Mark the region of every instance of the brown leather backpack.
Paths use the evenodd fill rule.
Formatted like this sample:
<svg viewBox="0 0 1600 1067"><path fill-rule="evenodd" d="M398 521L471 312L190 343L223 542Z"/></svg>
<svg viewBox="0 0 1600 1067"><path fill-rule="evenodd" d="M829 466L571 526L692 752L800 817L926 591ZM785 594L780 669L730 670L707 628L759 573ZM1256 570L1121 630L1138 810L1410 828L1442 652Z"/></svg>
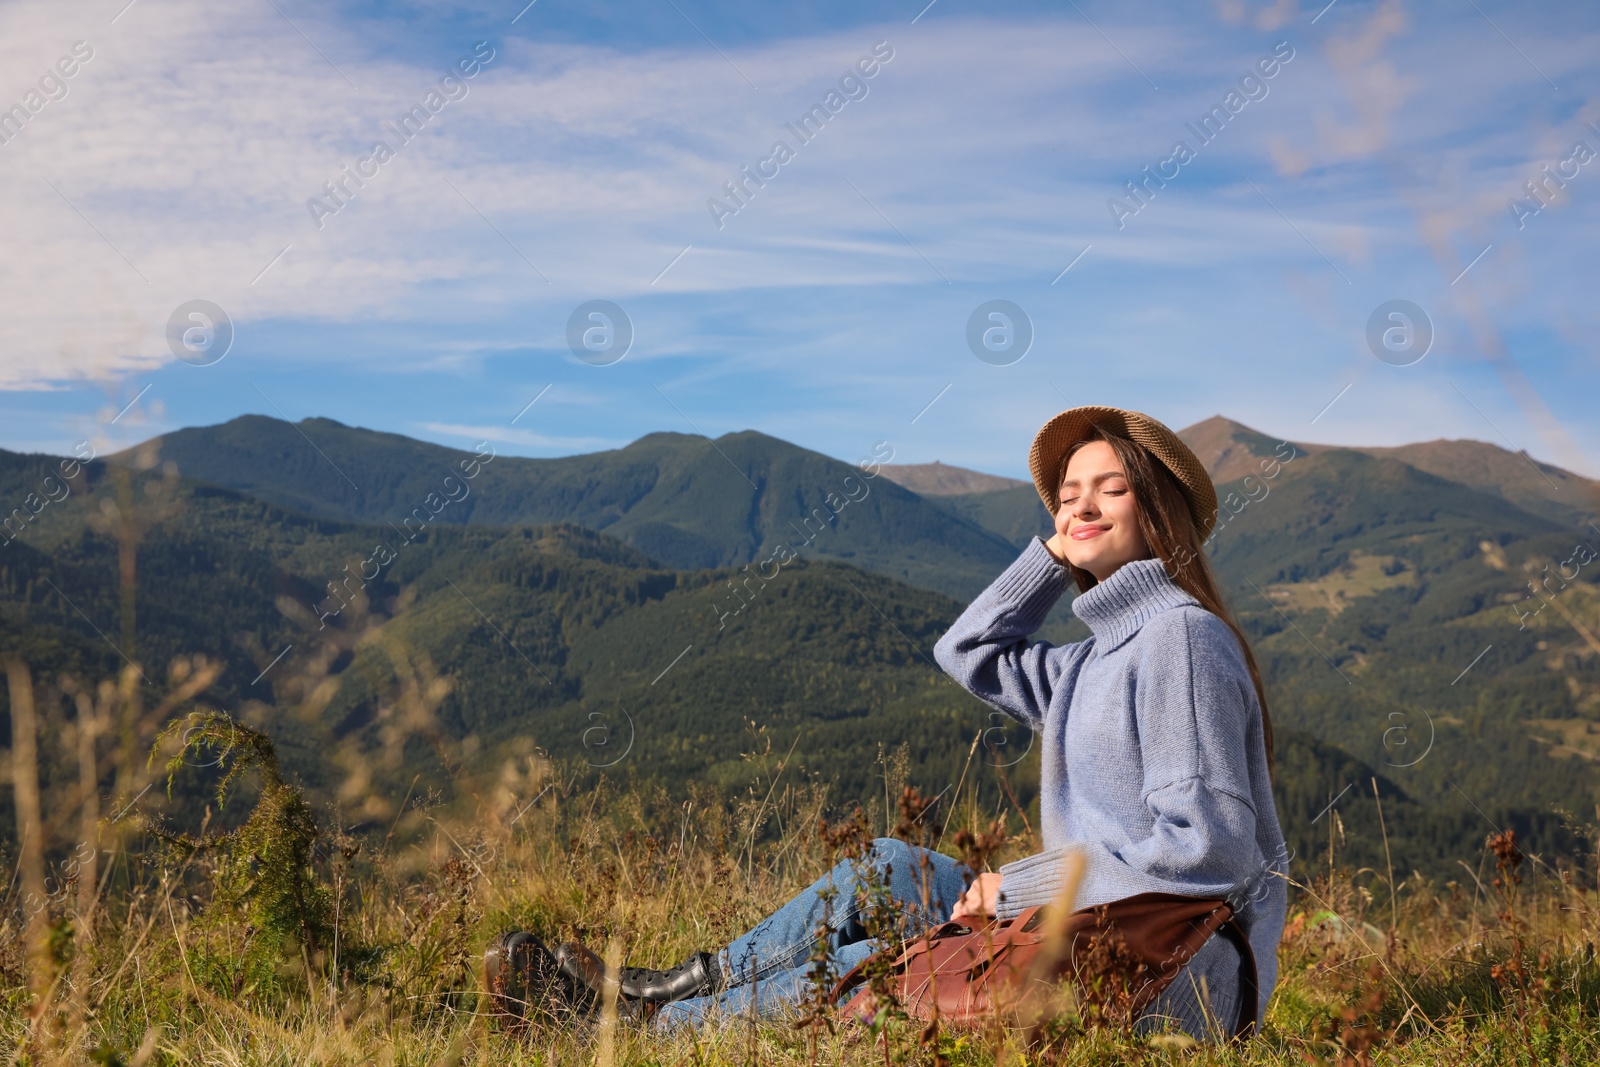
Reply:
<svg viewBox="0 0 1600 1067"><path fill-rule="evenodd" d="M890 964L891 990L909 1016L929 1020L936 1007L940 1018L955 1028L974 1028L999 1014L1014 1013L1030 992L1041 992L1070 977L1083 998L1116 996L1130 1021L1151 1004L1213 933L1222 933L1240 953L1239 1013L1232 1035L1238 1039L1252 1034L1257 1024L1258 984L1253 952L1229 904L1222 899L1148 893L1069 913L1062 922L1036 906L1009 920L967 920L946 922L907 942ZM869 959L842 976L833 989L833 999L848 1019L871 1020L879 1007L870 985L862 985ZM880 960L894 949L885 949L872 959Z"/></svg>

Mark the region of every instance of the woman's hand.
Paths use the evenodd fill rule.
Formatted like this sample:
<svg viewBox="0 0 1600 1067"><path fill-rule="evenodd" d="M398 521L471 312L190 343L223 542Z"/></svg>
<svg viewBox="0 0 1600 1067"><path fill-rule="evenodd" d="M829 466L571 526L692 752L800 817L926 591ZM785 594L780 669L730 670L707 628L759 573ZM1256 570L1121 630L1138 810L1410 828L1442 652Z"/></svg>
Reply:
<svg viewBox="0 0 1600 1067"><path fill-rule="evenodd" d="M958 921L966 917L993 917L996 913L997 901L1003 875L996 872L987 872L978 876L952 910L951 921Z"/></svg>
<svg viewBox="0 0 1600 1067"><path fill-rule="evenodd" d="M1064 539L1058 530L1045 543L1046 548L1058 562L1064 564L1068 563Z"/></svg>

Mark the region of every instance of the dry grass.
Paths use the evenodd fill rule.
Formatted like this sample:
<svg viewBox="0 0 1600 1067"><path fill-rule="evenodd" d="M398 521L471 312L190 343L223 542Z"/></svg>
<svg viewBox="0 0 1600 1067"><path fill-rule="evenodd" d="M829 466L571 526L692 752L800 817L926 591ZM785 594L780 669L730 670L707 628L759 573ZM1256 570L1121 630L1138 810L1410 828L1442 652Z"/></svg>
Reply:
<svg viewBox="0 0 1600 1067"><path fill-rule="evenodd" d="M576 935L600 947L617 938L631 962L664 965L735 936L827 869L828 861L812 827L824 799L817 790L792 790L757 807L702 796L675 809L661 796L579 788L537 760L522 784L533 805L490 806L449 827L424 808L415 821L435 828L407 845L324 860L342 865L339 963L330 945L262 973L248 970L251 931L205 920L204 882L189 870L146 863L123 900L104 901L86 930L77 926L76 897L64 892L47 913L55 962L51 988L41 995L14 913L0 930L0 1049L12 1063L82 1063L98 1049L104 1062L143 1064L862 1064L893 1062L1011 1063L1218 1062L1595 1062L1600 979L1593 948L1600 926L1593 896L1521 858L1501 840L1500 869L1476 885L1437 887L1417 878L1401 885L1392 909L1381 885L1344 876L1302 889L1281 949L1282 979L1261 1037L1245 1050L1186 1049L1182 1039L1136 1040L1105 1032L1071 1033L1061 1049L1027 1057L1016 1039L997 1050L988 1039L942 1035L936 1047L920 1046L912 1028L890 1034L888 1045L843 1031L816 1043L786 1020L742 1020L662 1037L622 1025L608 1050L593 1026L547 1025L513 1037L491 1022L479 993L478 960L488 939L509 926L531 929L551 940ZM791 830L759 840L753 832L774 816Z"/></svg>

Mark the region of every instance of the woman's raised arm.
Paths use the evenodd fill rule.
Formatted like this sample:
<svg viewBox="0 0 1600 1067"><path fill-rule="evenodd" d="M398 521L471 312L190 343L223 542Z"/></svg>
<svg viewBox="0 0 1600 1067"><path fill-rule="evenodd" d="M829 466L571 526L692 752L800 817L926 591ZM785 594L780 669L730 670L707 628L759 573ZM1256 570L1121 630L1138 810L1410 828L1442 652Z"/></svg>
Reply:
<svg viewBox="0 0 1600 1067"><path fill-rule="evenodd" d="M1040 731L1057 680L1073 655L1082 654L1091 643L1087 641L1059 647L1043 641L1027 642L1026 637L1038 630L1071 579L1068 571L1054 556L1040 537L1034 536L1017 560L975 599L935 645L934 654L941 667L973 695Z"/></svg>

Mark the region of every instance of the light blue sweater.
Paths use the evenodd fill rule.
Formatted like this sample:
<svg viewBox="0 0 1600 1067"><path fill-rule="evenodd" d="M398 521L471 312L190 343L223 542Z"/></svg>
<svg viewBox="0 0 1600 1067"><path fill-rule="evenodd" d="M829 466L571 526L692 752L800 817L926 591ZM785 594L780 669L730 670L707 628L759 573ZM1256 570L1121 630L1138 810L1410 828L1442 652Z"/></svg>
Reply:
<svg viewBox="0 0 1600 1067"><path fill-rule="evenodd" d="M1276 952L1287 911L1287 854L1272 797L1258 701L1241 650L1230 628L1172 580L1159 559L1132 560L1072 602L1072 610L1092 631L1089 640L1061 646L1028 639L1071 583L1070 573L1035 536L1018 559L975 599L934 647L939 664L975 696L1033 728L1041 740L1041 829L1046 852L1001 867L1001 918L1053 899L1065 846L1083 847L1088 861L1076 906L1085 907L1149 891L1229 898L1253 948L1258 973L1260 1018L1277 980ZM1238 994L1238 953L1216 935L1180 974L1157 1007L1199 1038L1199 1006L1192 995L1203 978L1211 1013L1231 1028Z"/></svg>

